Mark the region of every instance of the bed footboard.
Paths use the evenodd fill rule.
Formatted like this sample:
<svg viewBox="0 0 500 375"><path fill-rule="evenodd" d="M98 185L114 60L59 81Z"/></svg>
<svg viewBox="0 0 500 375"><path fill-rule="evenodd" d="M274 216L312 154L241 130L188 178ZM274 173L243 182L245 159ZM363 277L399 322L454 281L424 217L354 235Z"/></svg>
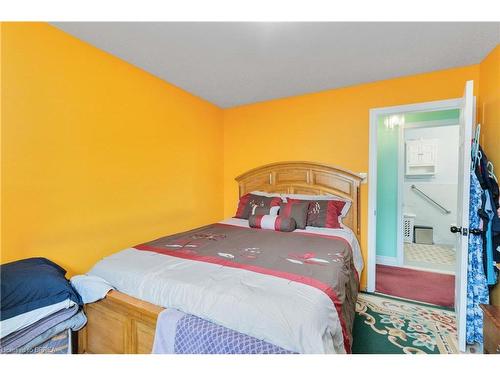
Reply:
<svg viewBox="0 0 500 375"><path fill-rule="evenodd" d="M151 353L158 314L164 309L151 303L145 302L116 291L110 291L105 299L83 306L88 319L87 325L78 332L78 353L97 354L144 354Z"/></svg>

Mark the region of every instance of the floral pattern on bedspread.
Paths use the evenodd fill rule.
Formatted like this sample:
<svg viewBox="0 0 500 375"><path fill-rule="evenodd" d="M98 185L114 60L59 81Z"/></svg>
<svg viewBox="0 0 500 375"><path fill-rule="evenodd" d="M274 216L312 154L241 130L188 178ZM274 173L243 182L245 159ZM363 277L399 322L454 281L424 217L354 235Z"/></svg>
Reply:
<svg viewBox="0 0 500 375"><path fill-rule="evenodd" d="M342 334L343 348L337 350L350 353L352 339L351 335L354 316L354 306L359 284L358 276L354 265L351 244L341 237L298 232L287 233L248 228L217 223L186 232L160 238L134 247L137 250L154 252L173 257L214 264L229 268L239 269L283 279L296 283L304 284L322 291L330 300L337 313L338 322L334 335ZM212 321L220 321L216 317ZM196 313L192 310L188 313Z"/></svg>

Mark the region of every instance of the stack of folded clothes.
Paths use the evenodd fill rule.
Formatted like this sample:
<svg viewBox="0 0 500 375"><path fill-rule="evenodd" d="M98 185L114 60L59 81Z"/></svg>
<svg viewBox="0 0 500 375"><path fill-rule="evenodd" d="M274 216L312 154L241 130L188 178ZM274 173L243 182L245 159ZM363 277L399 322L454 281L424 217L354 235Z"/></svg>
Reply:
<svg viewBox="0 0 500 375"><path fill-rule="evenodd" d="M83 304L79 295L65 277L66 271L56 264L45 258L30 258L5 264L0 266L0 353L71 353L71 331L79 330L85 325L87 320L81 308Z"/></svg>

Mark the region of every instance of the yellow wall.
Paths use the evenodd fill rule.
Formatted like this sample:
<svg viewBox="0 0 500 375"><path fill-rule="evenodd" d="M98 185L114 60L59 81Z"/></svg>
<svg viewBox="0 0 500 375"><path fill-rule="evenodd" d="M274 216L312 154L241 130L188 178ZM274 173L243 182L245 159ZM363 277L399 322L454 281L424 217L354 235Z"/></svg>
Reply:
<svg viewBox="0 0 500 375"><path fill-rule="evenodd" d="M271 162L291 160L303 160L327 163L344 167L356 172L368 172L369 109L374 108L462 97L465 81L474 80L477 86L479 75L479 65L465 67L360 85L238 107L224 111L224 216L233 215L236 208L238 189L233 177L252 168ZM362 185L361 195L362 213L362 229L361 244L366 261L367 229L367 185ZM362 286L366 285L366 273L363 271Z"/></svg>
<svg viewBox="0 0 500 375"><path fill-rule="evenodd" d="M102 256L155 237L222 219L223 210L222 195L223 132L222 110L131 65L46 24L40 23L4 23L1 38L2 77L1 88L2 227L1 262L32 256L45 256L59 263L71 273L84 272Z"/></svg>
<svg viewBox="0 0 500 375"><path fill-rule="evenodd" d="M479 102L479 119L482 125L481 134L482 132L481 142L488 157L494 164L496 168L496 175L500 177L500 44L480 63L480 79ZM500 287L498 284L493 290L491 294L492 303L500 306Z"/></svg>
<svg viewBox="0 0 500 375"><path fill-rule="evenodd" d="M494 140L499 138L499 47L481 64L253 104L224 111L131 65L46 24L38 23L0 23L2 60L1 101L2 222L1 261L5 262L29 256L47 256L65 267L72 273L85 272L98 258L123 248L163 235L214 221L234 214L237 202L237 186L233 178L243 172L266 163L289 160L309 160L337 165L359 172L368 172L368 111L373 108L460 97L466 80L474 79L477 92L480 75L479 110L485 103L483 133L488 135L485 148L490 158L500 165L500 152ZM367 185L362 185L362 246L366 260Z"/></svg>
<svg viewBox="0 0 500 375"><path fill-rule="evenodd" d="M481 131L483 147L489 159L500 167L500 44L480 63L480 80L479 103L479 116L482 127Z"/></svg>

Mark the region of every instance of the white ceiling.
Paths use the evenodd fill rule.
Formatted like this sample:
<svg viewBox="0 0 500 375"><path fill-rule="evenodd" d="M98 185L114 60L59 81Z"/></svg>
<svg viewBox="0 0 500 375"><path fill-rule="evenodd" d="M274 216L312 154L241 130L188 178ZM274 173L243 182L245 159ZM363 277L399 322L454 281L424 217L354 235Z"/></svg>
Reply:
<svg viewBox="0 0 500 375"><path fill-rule="evenodd" d="M327 22L323 23L215 22L207 23L183 22L54 22L53 25L87 42L223 108L340 87L478 63L500 42L500 23L347 23Z"/></svg>

